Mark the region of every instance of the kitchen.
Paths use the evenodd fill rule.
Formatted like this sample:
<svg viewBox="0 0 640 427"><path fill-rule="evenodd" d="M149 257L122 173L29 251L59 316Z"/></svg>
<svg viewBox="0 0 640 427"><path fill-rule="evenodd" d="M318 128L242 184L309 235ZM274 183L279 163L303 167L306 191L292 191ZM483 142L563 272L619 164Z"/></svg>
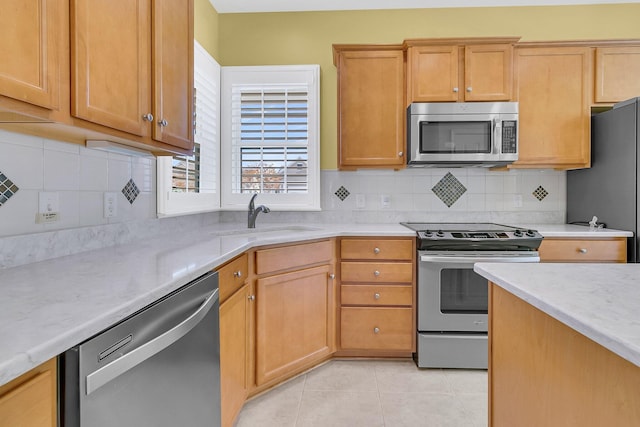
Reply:
<svg viewBox="0 0 640 427"><path fill-rule="evenodd" d="M400 172L371 170L352 172L337 171L336 110L336 70L331 57L331 45L335 43L399 43L410 37L464 37L517 35L526 40L616 39L639 37L632 18L637 11L637 5L562 6L557 8L457 9L438 9L417 14L405 11L325 12L276 15L217 14L206 1L196 2L196 37L225 65L316 63L321 67L321 155L323 212L319 213L292 213L274 212L258 218L258 224L290 222L328 222L395 223L405 220L423 220L425 211L429 212L429 221L439 222L453 219L462 222L502 222L510 224L563 224L565 208L565 172L549 169L502 172L471 169L454 169L449 172L468 189L450 208L430 190L447 174L442 170L405 170ZM77 146L20 135L3 135L2 158L23 159L22 167L2 164L0 169L21 188L13 199L1 207L3 267L99 248L102 240L118 243L126 243L155 235L168 228L185 231L196 224L215 227L218 222L241 223L246 213L223 212L186 218L155 219L154 163L144 158L101 156ZM119 201L116 219L105 219L102 212L102 192L118 192L131 177L140 187L140 198L134 203ZM60 221L50 224L34 224L33 215L37 210L37 193L42 190L60 192ZM548 194L540 200L532 194L539 186ZM402 25L388 26L389 16L396 17ZM391 196L389 208L383 207L383 195ZM34 165L42 174L25 174ZM364 208L358 206L358 194L364 195ZM215 23L219 30L212 33L207 23ZM56 172L56 163L66 173Z"/></svg>

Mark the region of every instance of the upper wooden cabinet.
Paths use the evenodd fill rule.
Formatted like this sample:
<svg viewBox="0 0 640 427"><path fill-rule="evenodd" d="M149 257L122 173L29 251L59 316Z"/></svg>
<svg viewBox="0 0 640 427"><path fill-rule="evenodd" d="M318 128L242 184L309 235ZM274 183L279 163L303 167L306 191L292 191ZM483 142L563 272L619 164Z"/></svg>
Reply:
<svg viewBox="0 0 640 427"><path fill-rule="evenodd" d="M406 40L407 52L407 103L416 102L498 101L509 101L512 97L512 71L513 45L518 39L430 39Z"/></svg>
<svg viewBox="0 0 640 427"><path fill-rule="evenodd" d="M359 167L400 168L404 166L404 153L405 147L404 132L405 114L404 91L404 63L402 46L374 46L334 45L334 62L337 67L338 78L338 164L340 169L354 169Z"/></svg>
<svg viewBox="0 0 640 427"><path fill-rule="evenodd" d="M71 15L71 40L72 116L138 136L152 136L154 140L188 150L192 149L193 77L193 1L165 0L152 1L148 0L72 0Z"/></svg>
<svg viewBox="0 0 640 427"><path fill-rule="evenodd" d="M515 100L519 102L519 160L511 167L550 167L562 169L590 167L590 111L591 101L590 92L592 79L591 66L591 49L587 47L535 45L523 44L515 49Z"/></svg>
<svg viewBox="0 0 640 427"><path fill-rule="evenodd" d="M597 47L595 50L595 70L594 103L614 103L628 99L633 97L640 96L640 44L636 45L620 46Z"/></svg>
<svg viewBox="0 0 640 427"><path fill-rule="evenodd" d="M63 0L26 0L22 1L0 0L0 58L0 108L3 112L10 110L30 116L46 120L50 119L48 110L57 110L63 102L60 98L61 70L63 63L63 52L66 48L63 35L66 28L66 13L68 8ZM12 100L20 101L27 104L23 105ZM29 106L44 107L41 110ZM25 117L26 122L31 120Z"/></svg>

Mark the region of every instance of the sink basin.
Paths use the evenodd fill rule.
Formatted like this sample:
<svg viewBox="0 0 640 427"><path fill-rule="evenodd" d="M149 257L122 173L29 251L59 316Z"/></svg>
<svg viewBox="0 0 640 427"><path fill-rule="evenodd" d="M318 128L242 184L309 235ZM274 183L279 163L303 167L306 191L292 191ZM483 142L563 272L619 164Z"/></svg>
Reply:
<svg viewBox="0 0 640 427"><path fill-rule="evenodd" d="M252 237L279 236L293 233L297 233L322 230L320 228L308 226L272 226L258 227L254 229L248 229L225 230L217 232L213 232L214 235L221 237Z"/></svg>

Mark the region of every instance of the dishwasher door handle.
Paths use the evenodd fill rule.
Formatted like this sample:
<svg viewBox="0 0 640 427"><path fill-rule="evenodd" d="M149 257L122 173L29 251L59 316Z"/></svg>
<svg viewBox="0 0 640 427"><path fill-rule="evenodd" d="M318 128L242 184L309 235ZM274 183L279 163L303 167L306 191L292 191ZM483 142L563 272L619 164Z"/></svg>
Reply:
<svg viewBox="0 0 640 427"><path fill-rule="evenodd" d="M149 341L132 351L113 361L90 374L86 378L86 395L90 394L102 386L109 382L168 347L191 331L203 319L218 300L218 290L216 289L198 308L198 309L182 322L165 332Z"/></svg>

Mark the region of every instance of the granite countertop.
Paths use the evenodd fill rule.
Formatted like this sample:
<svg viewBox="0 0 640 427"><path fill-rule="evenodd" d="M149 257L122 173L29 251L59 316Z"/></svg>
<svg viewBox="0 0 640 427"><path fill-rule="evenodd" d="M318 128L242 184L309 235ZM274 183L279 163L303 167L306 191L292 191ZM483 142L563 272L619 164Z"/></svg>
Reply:
<svg viewBox="0 0 640 427"><path fill-rule="evenodd" d="M632 237L633 233L629 231L620 230L605 228L592 230L587 226L568 224L515 224L514 226L520 227L528 229L533 229L539 231L542 236L551 238L555 237L562 238L601 238L624 237Z"/></svg>
<svg viewBox="0 0 640 427"><path fill-rule="evenodd" d="M479 263L474 266L475 271L516 296L625 359L640 367L640 264L567 264L545 263L535 264Z"/></svg>
<svg viewBox="0 0 640 427"><path fill-rule="evenodd" d="M0 270L0 385L76 345L249 249L258 246L340 236L415 236L414 232L399 224L268 224L249 231L244 224L221 223L189 233L172 234L144 240L137 243L111 247ZM515 225L525 228L535 228L545 236L593 236L611 237L628 236L632 233L614 230L589 231L587 227L560 225Z"/></svg>
<svg viewBox="0 0 640 427"><path fill-rule="evenodd" d="M372 224L264 225L252 230L247 229L245 224L219 224L190 233L173 234L145 240L138 243L111 247L0 270L0 386L25 372L76 345L249 249L258 246L340 236L414 236L415 232L399 224Z"/></svg>

